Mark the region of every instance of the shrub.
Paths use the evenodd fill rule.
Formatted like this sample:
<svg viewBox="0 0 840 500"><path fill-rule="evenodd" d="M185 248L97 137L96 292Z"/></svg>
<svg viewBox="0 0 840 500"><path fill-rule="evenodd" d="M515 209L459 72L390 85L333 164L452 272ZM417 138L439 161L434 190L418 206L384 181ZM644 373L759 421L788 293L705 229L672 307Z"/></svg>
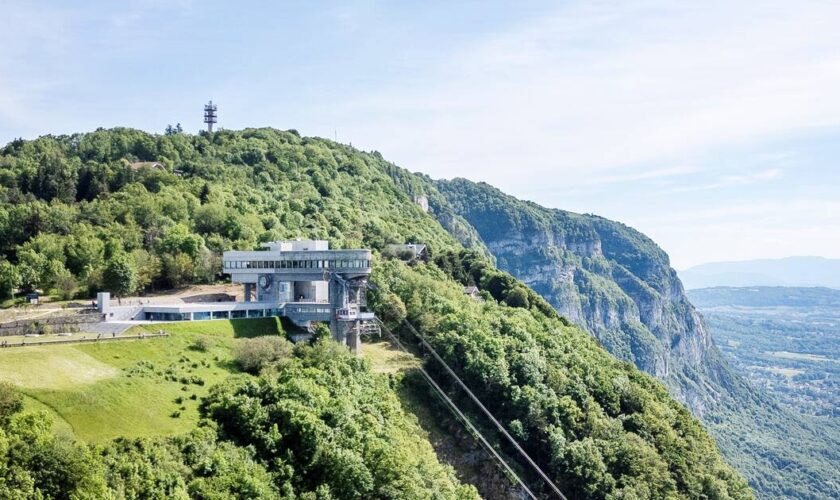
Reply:
<svg viewBox="0 0 840 500"><path fill-rule="evenodd" d="M21 396L12 385L6 382L0 382L0 426L6 425L12 416L22 410L23 406L23 401Z"/></svg>
<svg viewBox="0 0 840 500"><path fill-rule="evenodd" d="M388 293L383 298L377 311L378 315L389 328L394 328L400 325L405 318L407 313L405 305L399 296L393 293Z"/></svg>
<svg viewBox="0 0 840 500"><path fill-rule="evenodd" d="M242 339L237 341L234 346L233 355L234 362L244 371L255 374L260 372L264 368L281 360L290 358L292 353L292 344L283 338L271 336L266 336L247 339Z"/></svg>
<svg viewBox="0 0 840 500"><path fill-rule="evenodd" d="M196 339L189 347L192 350L202 352L207 352L213 345L210 339L203 336ZM194 364L194 368L198 366Z"/></svg>

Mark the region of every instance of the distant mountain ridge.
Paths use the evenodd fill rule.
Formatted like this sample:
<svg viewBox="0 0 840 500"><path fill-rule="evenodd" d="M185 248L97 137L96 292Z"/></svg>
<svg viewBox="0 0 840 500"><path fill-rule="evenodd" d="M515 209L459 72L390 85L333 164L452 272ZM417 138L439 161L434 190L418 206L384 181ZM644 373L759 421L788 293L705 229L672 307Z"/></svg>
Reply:
<svg viewBox="0 0 840 500"><path fill-rule="evenodd" d="M779 259L760 259L743 261L717 262L702 264L677 272L686 289L694 289L724 286L733 287L766 286L811 287L824 287L840 289L840 259L833 259L807 256L803 257L790 257Z"/></svg>
<svg viewBox="0 0 840 500"><path fill-rule="evenodd" d="M771 287L759 286L749 287L717 287L688 290L687 294L694 305L699 308L708 308L738 306L747 307L833 307L840 308L840 290L824 287L789 287L775 286Z"/></svg>

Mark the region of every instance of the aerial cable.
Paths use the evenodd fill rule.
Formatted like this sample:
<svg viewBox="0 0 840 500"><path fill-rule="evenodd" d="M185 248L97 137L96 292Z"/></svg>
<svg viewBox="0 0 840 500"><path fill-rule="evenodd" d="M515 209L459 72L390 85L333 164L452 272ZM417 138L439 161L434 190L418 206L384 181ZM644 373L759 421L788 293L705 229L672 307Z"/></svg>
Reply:
<svg viewBox="0 0 840 500"><path fill-rule="evenodd" d="M536 496L528 487L515 471L511 467L501 456L484 436L478 430L438 384L433 379L424 368L420 367L418 369L428 383L434 388L438 395L447 405L454 414L463 421L472 435L478 438L500 464L502 465L509 475L513 477L520 486L533 500L537 500ZM391 339L403 352L410 353L397 338L382 322L378 320L382 328Z"/></svg>
<svg viewBox="0 0 840 500"><path fill-rule="evenodd" d="M520 454L542 478L561 499L567 500L561 491L519 444L508 432L504 427L481 402L458 376L438 354L434 349L427 341L423 335L419 333L409 321L405 320L402 322L408 326L421 342L431 353L435 358L455 380L458 384L469 396L473 401L494 424L497 428L517 450Z"/></svg>

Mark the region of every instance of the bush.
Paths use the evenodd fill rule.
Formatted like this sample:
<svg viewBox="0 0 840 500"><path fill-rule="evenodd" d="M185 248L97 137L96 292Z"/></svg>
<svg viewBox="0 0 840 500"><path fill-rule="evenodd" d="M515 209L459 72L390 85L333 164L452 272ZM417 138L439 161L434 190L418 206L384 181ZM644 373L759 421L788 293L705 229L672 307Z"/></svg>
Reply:
<svg viewBox="0 0 840 500"><path fill-rule="evenodd" d="M382 321L390 328L395 328L401 324L405 319L407 314L405 305L399 296L393 293L388 293L383 298L377 311L378 314Z"/></svg>
<svg viewBox="0 0 840 500"><path fill-rule="evenodd" d="M23 406L23 401L21 396L13 386L6 382L0 382L0 427L5 426L13 415L22 410Z"/></svg>
<svg viewBox="0 0 840 500"><path fill-rule="evenodd" d="M234 362L244 371L255 374L260 372L264 368L281 360L290 358L292 354L292 344L288 341L282 338L273 336L266 336L237 340L234 346L233 353Z"/></svg>
<svg viewBox="0 0 840 500"><path fill-rule="evenodd" d="M214 345L209 338L203 336L196 339L189 347L192 350L202 352L206 352Z"/></svg>

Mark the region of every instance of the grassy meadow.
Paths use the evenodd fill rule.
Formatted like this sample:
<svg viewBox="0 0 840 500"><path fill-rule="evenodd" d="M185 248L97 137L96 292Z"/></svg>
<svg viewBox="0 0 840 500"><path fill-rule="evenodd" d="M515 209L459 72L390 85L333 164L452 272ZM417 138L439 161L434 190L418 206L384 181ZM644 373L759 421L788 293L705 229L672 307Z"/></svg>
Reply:
<svg viewBox="0 0 840 500"><path fill-rule="evenodd" d="M0 350L0 379L14 383L26 396L27 409L45 411L53 417L57 429L89 442L102 442L119 436L134 437L169 435L187 431L193 427L198 419L197 407L200 398L207 394L209 388L237 371L231 360L231 348L235 338L282 334L283 330L277 318L201 321L137 326L127 333L167 331L170 337L97 343L11 348Z"/></svg>

